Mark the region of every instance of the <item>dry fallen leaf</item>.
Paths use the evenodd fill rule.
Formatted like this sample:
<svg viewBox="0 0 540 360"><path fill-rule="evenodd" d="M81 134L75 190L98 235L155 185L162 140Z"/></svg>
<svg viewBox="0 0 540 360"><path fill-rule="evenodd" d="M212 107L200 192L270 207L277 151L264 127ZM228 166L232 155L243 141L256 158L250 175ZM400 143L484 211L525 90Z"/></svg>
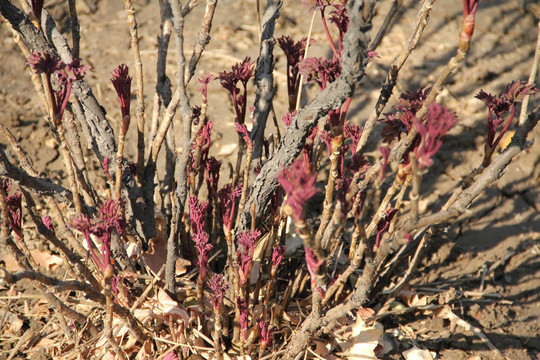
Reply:
<svg viewBox="0 0 540 360"><path fill-rule="evenodd" d="M151 359L153 354L153 345L151 341L152 340L146 340L141 348L137 354L135 358L137 360L142 360Z"/></svg>
<svg viewBox="0 0 540 360"><path fill-rule="evenodd" d="M176 317L183 320L186 325L189 320L189 316L187 312L183 309L179 307L177 302L170 297L164 289L160 289L158 293L158 307L162 310L164 315L168 315Z"/></svg>
<svg viewBox="0 0 540 360"><path fill-rule="evenodd" d="M379 323L375 322L373 326L367 326L359 316L356 323L352 328L352 336L349 341L341 344L342 349L347 353L347 358L351 359L351 360L360 358L365 359L370 359L377 360L375 349L379 346L383 336L384 330L383 326Z"/></svg>
<svg viewBox="0 0 540 360"><path fill-rule="evenodd" d="M431 353L431 352L425 349L421 349L416 347L414 347L402 353L403 357L404 355L405 360L434 360L434 358Z"/></svg>
<svg viewBox="0 0 540 360"><path fill-rule="evenodd" d="M8 271L11 272L15 272L23 270L13 256L9 253L5 253L5 254L0 255L0 263L3 263L3 267Z"/></svg>
<svg viewBox="0 0 540 360"><path fill-rule="evenodd" d="M0 319L4 319L4 325L3 330L4 334L18 334L22 327L24 322L19 316L9 311L3 310L0 309Z"/></svg>
<svg viewBox="0 0 540 360"><path fill-rule="evenodd" d="M54 270L63 263L63 259L60 257L52 254L46 251L42 251L38 249L34 250L29 251L36 262L39 267L49 270Z"/></svg>

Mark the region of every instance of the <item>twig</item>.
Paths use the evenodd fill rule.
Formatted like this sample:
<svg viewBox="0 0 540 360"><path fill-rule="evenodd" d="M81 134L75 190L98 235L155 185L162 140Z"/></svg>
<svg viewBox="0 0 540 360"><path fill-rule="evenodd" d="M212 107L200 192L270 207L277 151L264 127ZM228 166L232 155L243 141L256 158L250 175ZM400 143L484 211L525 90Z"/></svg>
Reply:
<svg viewBox="0 0 540 360"><path fill-rule="evenodd" d="M71 63L72 55L64 37L60 33L51 17L43 10L43 22L49 39L45 38L44 34L36 29L30 20L17 8L7 1L0 1L0 12L11 24L13 28L21 34L24 41L32 51L40 51L52 54L58 54L65 63ZM112 129L104 114L101 106L97 101L87 83L83 80L73 82L72 91L80 103L82 112L77 116L89 131L88 138L91 142L93 149L101 164L105 158L113 158L116 151L116 145ZM126 162L123 166L123 183L127 190L131 213L136 220L137 230L143 233L148 239L155 235L154 217L144 201L140 190L136 185ZM54 49L50 44L54 44Z"/></svg>
<svg viewBox="0 0 540 360"><path fill-rule="evenodd" d="M399 72L408 58L411 52L415 49L428 22L430 12L435 0L424 0L417 16L417 18L409 37L401 52L391 65L390 70L385 81L382 86L381 93L378 98L377 103L368 120L364 125L362 134L356 149L357 152L363 152L370 136L372 134L374 127L392 94L393 89L396 84Z"/></svg>
<svg viewBox="0 0 540 360"><path fill-rule="evenodd" d="M173 28L176 34L177 47L181 43L182 47L178 47L179 51L177 59L178 72L177 83L177 87L166 110L162 122L157 131L156 136L151 146L151 155L153 162L155 162L169 126L176 112L177 107L180 105L183 117L185 122L185 102L187 98L185 87L193 75L197 64L204 49L209 40L209 35L217 0L208 0L202 25L202 29L200 33L191 58L186 69L183 49L183 45L184 41L183 37L184 15L179 8L176 12L174 2L172 3L173 23ZM182 81L178 81L180 76L182 76Z"/></svg>
<svg viewBox="0 0 540 360"><path fill-rule="evenodd" d="M538 32L534 59L533 63L528 80L528 84L534 84L536 80L540 58L540 18L538 24ZM531 95L526 95L523 100L521 107L521 111L519 121L519 125L521 125L526 121L527 117L528 108L529 102Z"/></svg>
<svg viewBox="0 0 540 360"><path fill-rule="evenodd" d="M179 55L177 59L178 72L177 79L177 87L174 98L178 93L178 102L182 115L183 128L182 135L182 153L177 158L176 168L178 172L177 187L175 194L177 204L176 217L179 221L182 217L187 196L187 168L189 159L192 136L191 132L192 120L192 110L187 93L185 78L185 58L183 54L184 42L183 32L184 28L184 18L177 3L174 1L171 3L173 16L173 27L175 35L176 45L179 50ZM167 287L170 292L174 293L174 272L177 253L175 250L177 246L177 233L180 229L176 228L176 233L170 235L168 241L168 251L175 251L167 257L167 264L166 275ZM174 100L171 100L169 107L172 105Z"/></svg>
<svg viewBox="0 0 540 360"><path fill-rule="evenodd" d="M273 75L274 61L273 50L275 42L274 38L274 31L276 19L280 16L279 11L282 5L282 0L267 0L265 12L263 16L262 23L261 43L255 73L255 83L257 87L255 96L253 120L254 124L250 136L253 143L253 153L252 157L254 164L258 164L262 155L263 140L267 121L269 114L272 109L272 102L276 91L274 85Z"/></svg>
<svg viewBox="0 0 540 360"><path fill-rule="evenodd" d="M73 252L57 237L55 233L48 229L43 223L43 222L35 212L35 203L31 195L25 190L21 189L27 204L27 209L37 229L38 233L44 237L52 244L57 247L66 258L71 265L74 265L78 276L86 280L98 291L100 291L102 287L92 273L84 263L79 255Z"/></svg>
<svg viewBox="0 0 540 360"><path fill-rule="evenodd" d="M399 8L402 4L403 0L394 0L391 7L388 12L377 34L370 44L370 50L373 51L378 47L383 38L386 34L391 23Z"/></svg>
<svg viewBox="0 0 540 360"><path fill-rule="evenodd" d="M75 0L68 0L69 11L71 20L72 42L72 50L73 58L77 59L79 56L80 31L80 27L78 19L76 5Z"/></svg>
<svg viewBox="0 0 540 360"><path fill-rule="evenodd" d="M135 11L131 0L124 0L124 6L126 10L131 40L131 44L135 65L136 72L137 96L136 116L137 118L137 178L139 182L143 179L144 171L144 158L145 152L144 131L145 119L144 121L145 109L144 92L143 69L143 64L141 58L139 46L138 28L135 16Z"/></svg>
<svg viewBox="0 0 540 360"><path fill-rule="evenodd" d="M312 18L311 20L307 38L306 43L303 60L307 59L308 51L310 46L311 38L314 22L316 16L316 12L314 11L313 10ZM302 92L302 84L304 79L304 75L301 74L300 78L299 79L299 84L295 110L299 111L300 107L300 104Z"/></svg>
<svg viewBox="0 0 540 360"><path fill-rule="evenodd" d="M321 216L321 222L316 234L315 241L320 242L323 236L325 230L330 220L333 205L334 201L333 197L335 186L335 182L338 177L339 173L338 171L340 155L343 142L343 135L339 135L331 138L331 147L329 150L330 167L328 175L328 180L325 189L325 197L323 203L323 212Z"/></svg>
<svg viewBox="0 0 540 360"><path fill-rule="evenodd" d="M28 342L33 338L35 334L33 329L29 328L31 329L27 329L24 333L19 339L16 344L11 351L9 357L8 356L6 360L10 360L14 359L17 354L23 345L24 345Z"/></svg>
<svg viewBox="0 0 540 360"><path fill-rule="evenodd" d="M96 291L91 285L77 281L64 281L51 277L45 275L39 272L28 270L16 273L11 273L0 267L1 276L1 280L7 284L14 284L24 279L27 279L35 281L39 284L41 284L54 287L56 291L60 292L67 291L82 291L92 300L105 307L107 304L106 296ZM112 304L112 310L120 317L127 322L137 339L142 342L147 338L142 329L138 324L137 321L129 311L129 310L117 304Z"/></svg>
<svg viewBox="0 0 540 360"><path fill-rule="evenodd" d="M130 309L130 312L133 313L145 300L149 293L152 289L157 283L157 282L161 280L160 277L163 272L165 268L164 264L160 269L156 276L150 283L140 296L137 299Z"/></svg>
<svg viewBox="0 0 540 360"><path fill-rule="evenodd" d="M42 178L29 175L28 173L13 165L8 159L3 149L0 149L0 176L6 177L12 179L20 185L30 189L43 195L52 196L58 196L65 202L72 202L73 196L69 190L59 185L53 183Z"/></svg>
<svg viewBox="0 0 540 360"><path fill-rule="evenodd" d="M185 84L189 83L195 72L195 70L202 54L206 46L210 41L210 35L213 18L217 4L218 0L207 0L206 5L205 12L201 26L201 29L198 35L197 41L194 45L193 52L188 65L185 76ZM188 14L183 14L184 17Z"/></svg>
<svg viewBox="0 0 540 360"><path fill-rule="evenodd" d="M371 10L372 2L360 6L366 13L366 18L362 20L362 26L350 26L344 37L344 47L350 49L342 55L342 72L339 78L318 95L303 109L294 118L274 155L265 163L251 188L250 194L245 209L251 209L253 203L257 204L256 211L257 218L264 212L274 189L278 186L276 177L282 168L289 166L300 152L306 139L313 127L317 124L319 119L324 117L328 112L341 106L346 99L352 96L356 85L364 75L364 69L367 63L367 53L368 39L366 34L371 27ZM244 211L239 226L239 230L248 229L251 216L249 211Z"/></svg>
<svg viewBox="0 0 540 360"><path fill-rule="evenodd" d="M453 312L451 310L449 306L444 306L441 312L437 315L441 316L462 327L466 330L473 332L476 335L491 349L497 359L498 358L505 359L501 352L497 348L489 339L480 328L474 326L459 317Z"/></svg>

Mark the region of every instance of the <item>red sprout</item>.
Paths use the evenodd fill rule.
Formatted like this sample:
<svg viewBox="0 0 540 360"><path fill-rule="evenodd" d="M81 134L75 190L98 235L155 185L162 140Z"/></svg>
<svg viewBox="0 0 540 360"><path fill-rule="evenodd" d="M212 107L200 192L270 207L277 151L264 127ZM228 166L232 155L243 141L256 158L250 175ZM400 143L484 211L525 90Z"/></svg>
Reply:
<svg viewBox="0 0 540 360"><path fill-rule="evenodd" d="M218 195L221 213L223 224L223 228L226 234L232 229L232 221L234 216L236 204L236 200L241 194L242 190L242 186L240 185L233 189L231 184L228 184L218 191Z"/></svg>
<svg viewBox="0 0 540 360"><path fill-rule="evenodd" d="M385 213L384 217L380 220L379 221L377 225L377 232L376 241L374 246L374 250L378 249L380 245L380 242L382 234L387 231L389 227L392 220L396 214L398 210L396 209L390 209Z"/></svg>
<svg viewBox="0 0 540 360"><path fill-rule="evenodd" d="M266 322L262 319L257 319L257 323L259 328L260 338L260 348L263 350L272 345L272 333L273 332L271 328L270 329L267 322Z"/></svg>
<svg viewBox="0 0 540 360"><path fill-rule="evenodd" d="M236 300L238 308L240 312L240 333L242 340L246 340L247 338L248 322L248 306L245 300L240 297L237 297Z"/></svg>
<svg viewBox="0 0 540 360"><path fill-rule="evenodd" d="M317 174L310 174L309 167L304 158L300 157L293 164L289 169L285 169L281 171L277 178L287 195L284 205L290 206L291 210L291 216L296 219L302 219L305 202L319 191L315 186Z"/></svg>
<svg viewBox="0 0 540 360"><path fill-rule="evenodd" d="M197 263L198 268L199 266L199 275L200 279L204 279L206 275L209 255L211 250L213 249L213 245L209 243L209 235L205 231L201 231L192 236L195 243L195 246L199 253L199 257Z"/></svg>
<svg viewBox="0 0 540 360"><path fill-rule="evenodd" d="M46 215L42 217L42 221L46 228L54 234L55 232L55 230L52 221L51 217L48 215Z"/></svg>
<svg viewBox="0 0 540 360"><path fill-rule="evenodd" d="M253 230L249 231L241 232L237 235L237 243L242 249L237 251L240 262L239 275L240 285L243 285L247 281L250 271L254 253L254 248L256 241L260 236L261 234L259 230Z"/></svg>
<svg viewBox="0 0 540 360"><path fill-rule="evenodd" d="M192 233L197 234L204 231L206 215L207 208L209 203L208 201L200 202L196 196L189 196L189 207Z"/></svg>
<svg viewBox="0 0 540 360"><path fill-rule="evenodd" d="M214 274L210 280L208 285L214 294L210 299L214 307L217 311L222 305L225 293L228 288L228 285L225 280L223 274Z"/></svg>
<svg viewBox="0 0 540 360"><path fill-rule="evenodd" d="M341 66L340 61L337 57L330 60L322 59L324 58L311 57L303 60L299 65L301 74L305 76L308 82L316 82L323 91L326 87L326 86L336 80L341 75Z"/></svg>
<svg viewBox="0 0 540 360"><path fill-rule="evenodd" d="M506 132L515 116L517 103L522 102L526 95L533 95L538 91L533 84L527 84L521 81L516 82L512 82L506 86L505 90L497 96L492 95L481 90L475 97L485 103L488 108L487 136L485 148L484 160L483 162L484 166L489 165L493 153ZM496 138L495 136L499 127L503 123L505 123ZM507 118L508 111L510 113Z"/></svg>
<svg viewBox="0 0 540 360"><path fill-rule="evenodd" d="M388 164L390 152L390 148L386 146L380 146L379 149L382 155L382 158L383 160L381 164L381 170L379 178L382 179L386 170Z"/></svg>
<svg viewBox="0 0 540 360"><path fill-rule="evenodd" d="M437 103L434 103L429 105L426 115L427 120L424 124L416 119L413 122L419 133L422 139L422 145L418 148L416 152L419 168L426 168L432 165L432 157L435 155L442 145L443 138L448 131L456 124L457 120L456 115L443 106Z"/></svg>
<svg viewBox="0 0 540 360"><path fill-rule="evenodd" d="M15 234L18 239L21 240L23 239L22 228L22 195L21 191L17 188L16 192L11 195L8 195L6 200L8 209L8 217L12 230Z"/></svg>
<svg viewBox="0 0 540 360"><path fill-rule="evenodd" d="M121 113L123 118L130 115L131 86L132 79L129 75L129 69L127 65L121 63L111 74L112 76L111 81L115 89L120 102Z"/></svg>

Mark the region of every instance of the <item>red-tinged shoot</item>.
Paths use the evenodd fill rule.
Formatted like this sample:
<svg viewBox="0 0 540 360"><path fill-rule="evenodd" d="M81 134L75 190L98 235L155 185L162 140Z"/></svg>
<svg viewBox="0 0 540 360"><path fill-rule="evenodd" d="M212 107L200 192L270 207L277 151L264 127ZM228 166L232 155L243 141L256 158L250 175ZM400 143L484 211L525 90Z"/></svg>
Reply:
<svg viewBox="0 0 540 360"><path fill-rule="evenodd" d="M309 164L305 161L303 157L299 157L289 169L283 169L277 178L286 193L287 197L283 204L285 213L297 220L303 220L304 216L303 212L306 201L309 199L319 191L315 185L317 174L311 174L309 168Z"/></svg>
<svg viewBox="0 0 540 360"><path fill-rule="evenodd" d="M390 226L390 224L397 212L397 209L391 209L386 212L386 213L377 224L377 230L376 241L374 246L374 250L378 249L379 248L382 235L387 231Z"/></svg>
<svg viewBox="0 0 540 360"><path fill-rule="evenodd" d="M240 335L242 340L246 340L247 339L248 327L248 306L245 300L240 297L236 297L236 301L238 309L240 313Z"/></svg>
<svg viewBox="0 0 540 360"><path fill-rule="evenodd" d="M320 267L324 264L324 260L319 260L317 256L313 250L309 248L305 247L305 257L308 270L310 274L312 284L315 284L316 282L317 275L319 274Z"/></svg>
<svg viewBox="0 0 540 360"><path fill-rule="evenodd" d="M70 226L82 233L87 243L90 253L97 265L105 276L112 275L112 263L110 254L111 248L111 238L114 229L122 236L126 226L126 221L124 215L124 205L122 201L117 199L110 199L100 206L93 219L84 214L80 216L71 219ZM91 235L97 236L101 245L99 256L93 249Z"/></svg>
<svg viewBox="0 0 540 360"><path fill-rule="evenodd" d="M51 75L63 69L66 65L56 55L43 52L38 52L36 51L27 57L27 62L37 74L42 74Z"/></svg>
<svg viewBox="0 0 540 360"><path fill-rule="evenodd" d="M294 116L295 116L299 113L296 110L292 112L286 112L282 118L282 120L286 127L289 127L291 124L293 120Z"/></svg>
<svg viewBox="0 0 540 360"><path fill-rule="evenodd" d="M244 140L249 149L253 149L253 145L250 137L250 133L247 129L246 125L245 124L235 123L235 129Z"/></svg>
<svg viewBox="0 0 540 360"><path fill-rule="evenodd" d="M442 145L444 137L449 130L457 123L457 119L456 115L443 106L437 103L429 104L425 122L421 122L416 119L412 122L417 129L422 139L421 146L417 149L416 154L419 169L426 168L432 165L432 158L438 151Z"/></svg>
<svg viewBox="0 0 540 360"><path fill-rule="evenodd" d="M250 274L251 267L253 259L255 244L257 240L261 234L259 230L253 230L249 231L241 232L236 237L239 248L237 252L238 257L240 261L240 267L238 270L239 274L240 286L246 283Z"/></svg>
<svg viewBox="0 0 540 360"><path fill-rule="evenodd" d="M249 80L253 75L255 65L248 56L242 62L238 63L232 67L232 71L228 72L226 71L220 72L217 77L220 81L221 86L230 92L232 97L233 105L236 115L235 123L236 122L243 124L245 122L247 103L247 84ZM243 91L241 94L241 89L237 87L239 81L243 86Z"/></svg>
<svg viewBox="0 0 540 360"><path fill-rule="evenodd" d="M240 197L242 190L241 184L233 189L231 184L228 184L218 191L218 195L221 214L223 225L223 229L226 234L231 232L232 227L232 223L235 212L236 204L236 200Z"/></svg>
<svg viewBox="0 0 540 360"><path fill-rule="evenodd" d="M202 97L202 102L203 104L207 104L208 90L208 85L214 78L215 77L211 74L207 74L198 79L198 80L201 85L200 89Z"/></svg>
<svg viewBox="0 0 540 360"><path fill-rule="evenodd" d="M430 92L431 88L422 88L414 92L405 92L400 95L399 103L393 107L392 112L384 114L385 118L378 120L385 125L381 131L381 135L386 143L390 144L395 140L399 140L403 134L408 134L412 126L413 121L417 112L422 106L427 96Z"/></svg>
<svg viewBox="0 0 540 360"><path fill-rule="evenodd" d="M379 177L379 178L381 181L383 177L385 172L388 165L390 152L390 147L386 146L380 146L379 149L381 153L382 157L381 169Z"/></svg>
<svg viewBox="0 0 540 360"><path fill-rule="evenodd" d="M475 97L484 102L488 108L487 137L485 147L485 151L483 165L485 166L489 165L492 155L508 129L514 118L516 113L518 103L522 102L526 96L536 94L537 90L533 84L527 84L521 81L516 82L512 82L506 86L505 90L497 96L487 93L482 90ZM504 124L500 130L499 130L500 124ZM499 131L499 135L497 136L497 131Z"/></svg>
<svg viewBox="0 0 540 360"><path fill-rule="evenodd" d="M208 207L209 201L200 202L196 196L191 196L189 199L189 206L191 225L191 230L193 234L197 234L204 231L206 216L206 212Z"/></svg>
<svg viewBox="0 0 540 360"><path fill-rule="evenodd" d="M274 247L272 253L272 271L271 269L272 274L270 275L274 276L277 269L283 258L285 251L285 245L281 245Z"/></svg>
<svg viewBox="0 0 540 360"><path fill-rule="evenodd" d="M212 290L213 294L210 299L215 310L219 311L223 303L224 296L228 288L228 285L225 280L223 274L214 274L208 283L209 288Z"/></svg>
<svg viewBox="0 0 540 360"><path fill-rule="evenodd" d="M55 232L55 230L52 221L51 217L48 215L46 215L42 217L42 221L46 228L54 234Z"/></svg>
<svg viewBox="0 0 540 360"><path fill-rule="evenodd" d="M19 240L23 240L22 225L22 192L18 189L12 194L7 196L6 200L8 211L8 218L11 229ZM2 185L4 190L7 195L11 187L11 183L9 180L5 179Z"/></svg>
<svg viewBox="0 0 540 360"><path fill-rule="evenodd" d="M209 235L204 231L196 233L193 237L193 241L195 242L195 247L198 251L199 257L197 261L197 265L199 268L199 277L202 281L205 279L207 270L209 255L212 249L213 249L213 245L209 243Z"/></svg>
<svg viewBox="0 0 540 360"><path fill-rule="evenodd" d="M333 23L337 27L338 31L338 52L341 54L343 50L343 35L347 32L349 24L349 18L347 10L345 4L336 4L332 6L334 6L334 10L331 11L329 17L329 21Z"/></svg>
<svg viewBox="0 0 540 360"><path fill-rule="evenodd" d="M299 41L295 41L288 36L283 36L276 39L279 47L282 49L285 54L287 61L287 86L289 102L289 111L295 110L298 93L300 86L300 71L299 65L304 56L307 43L307 38L304 38Z"/></svg>
<svg viewBox="0 0 540 360"><path fill-rule="evenodd" d="M325 89L327 85L335 81L341 75L341 67L340 60L336 58L329 60L323 58L311 57L303 60L300 64L300 73L305 76L308 82L314 82L318 84L321 90Z"/></svg>
<svg viewBox="0 0 540 360"><path fill-rule="evenodd" d="M127 65L121 63L111 74L112 76L111 81L116 91L120 104L122 119L128 118L126 126L122 122L122 129L126 134L127 130L127 126L129 126L130 107L131 93L131 85L132 79L129 75L129 69Z"/></svg>
<svg viewBox="0 0 540 360"><path fill-rule="evenodd" d="M174 354L176 353L172 351L168 353L164 356L163 360L178 360L178 358L176 354Z"/></svg>
<svg viewBox="0 0 540 360"><path fill-rule="evenodd" d="M478 6L479 0L463 0L463 19L462 28L460 34L460 40L459 47L462 52L467 52L469 48L471 39L474 31L475 21L475 14L477 10Z"/></svg>
<svg viewBox="0 0 540 360"><path fill-rule="evenodd" d="M267 349L272 343L272 335L273 331L272 330L269 326L267 322L266 322L262 319L257 319L258 329L259 327L260 341L260 349L263 350Z"/></svg>
<svg viewBox="0 0 540 360"><path fill-rule="evenodd" d="M218 188L219 178L221 166L222 163L214 157L209 157L206 163L206 167L205 178L209 195L209 199L213 198L213 194L217 194Z"/></svg>
<svg viewBox="0 0 540 360"><path fill-rule="evenodd" d="M349 122L345 122L343 128L343 132L346 138L350 138L352 142L349 146L350 150L353 155L355 155L357 146L360 140L363 130L363 129L356 125Z"/></svg>
<svg viewBox="0 0 540 360"><path fill-rule="evenodd" d="M34 52L28 57L27 62L38 75L42 73L46 75L46 84L47 90L52 96L51 112L52 120L55 126L59 126L70 96L73 81L81 80L85 76L86 72L91 70L91 68L82 64L80 59L74 59L71 63L67 64L63 63L56 55L42 52ZM58 78L59 90L53 90L51 79L51 74L56 74Z"/></svg>

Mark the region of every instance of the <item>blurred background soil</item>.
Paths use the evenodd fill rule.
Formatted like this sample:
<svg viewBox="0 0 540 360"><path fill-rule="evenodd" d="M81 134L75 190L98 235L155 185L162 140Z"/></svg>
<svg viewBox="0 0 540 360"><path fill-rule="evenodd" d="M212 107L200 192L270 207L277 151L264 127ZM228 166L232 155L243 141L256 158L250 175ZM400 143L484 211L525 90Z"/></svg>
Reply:
<svg viewBox="0 0 540 360"><path fill-rule="evenodd" d="M454 313L483 330L505 356L511 359L540 359L540 145L536 142L507 168L503 178L481 196L472 206L475 216L447 227L435 237L413 282L415 287L441 290L480 291L482 268L492 270L485 278L485 293L500 294L496 297L464 297L454 305ZM423 203L430 204L426 211L436 210L463 176L480 164L485 136L487 108L473 96L481 89L497 95L511 80L527 80L532 63L537 33L534 17L525 10L524 3L519 1L480 1L471 50L463 65L448 81L438 100L457 113L460 121L447 137L434 165L422 184ZM30 81L24 58L5 23L0 22L0 121L10 128L32 160L35 168L44 175L67 185L63 164L45 118L45 113ZM81 37L80 53L83 61L94 69L86 78L116 131L120 115L117 98L109 79L111 71L122 62L134 69L125 12L122 1L102 0L91 2L78 2ZM189 88L193 106L201 102L197 78L209 72L216 75L248 56L255 60L258 52L257 12L255 0L221 0L218 5L213 24L212 37ZM390 106L402 91L429 86L443 65L455 54L461 21L462 5L459 1L437 1L419 46L411 55L400 74ZM470 331L452 327L441 319L416 313L383 320L385 328L412 328L418 344L436 352L440 359L490 359L493 355L482 341ZM358 87L351 107L350 120L361 125L372 111L388 68L405 43L419 7L419 1L405 0L394 24L376 51L380 57L369 63L366 76ZM157 36L161 30L158 1L135 2L144 70L147 132L150 128L155 88ZM236 139L229 97L216 80L209 87L209 117L214 123L212 154L234 163L236 157ZM297 40L308 35L311 16L298 0L285 2L276 26L276 37L287 34ZM277 86L275 110L279 121L287 106L285 57L277 45L275 79ZM186 55L190 55L204 11L204 0L186 19ZM69 18L66 1L45 2L45 7L69 37ZM316 42L308 53L313 56L328 56L329 52L319 17L316 17L313 36ZM374 24L374 37L391 4L389 0L378 3ZM128 134L127 156L132 162L135 158L136 132L132 129ZM176 49L172 40L167 67L170 77L174 78ZM94 171L101 171L96 158L87 150L87 167ZM306 85L303 98L306 102L316 90ZM4 139L0 139L0 147L10 153ZM377 154L374 141L367 155ZM29 248L48 248L37 241ZM529 139L539 138L540 131L538 127ZM401 358L397 351L386 356L395 359ZM532 99L530 110L540 103L537 99ZM272 121L266 133L276 132ZM252 104L254 97L251 91L247 104Z"/></svg>

